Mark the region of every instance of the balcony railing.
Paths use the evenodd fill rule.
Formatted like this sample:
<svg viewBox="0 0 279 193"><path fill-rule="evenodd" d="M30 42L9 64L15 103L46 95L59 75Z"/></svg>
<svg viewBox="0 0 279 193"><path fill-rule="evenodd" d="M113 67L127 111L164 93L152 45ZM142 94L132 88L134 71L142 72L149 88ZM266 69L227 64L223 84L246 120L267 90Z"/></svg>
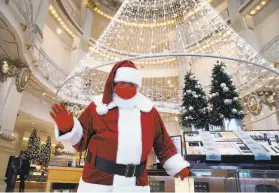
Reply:
<svg viewBox="0 0 279 193"><path fill-rule="evenodd" d="M36 65L40 70L44 72L44 75L45 79L49 80L54 83L54 86L57 86L62 83L63 79L64 81L66 77L66 73L60 68L58 66L54 61L52 61L50 57L41 49L39 51L39 58Z"/></svg>
<svg viewBox="0 0 279 193"><path fill-rule="evenodd" d="M79 25L79 27L81 27L80 14L76 11L75 10L70 3L69 0L61 0L61 2L63 5L65 9L69 15L73 20L73 21Z"/></svg>
<svg viewBox="0 0 279 193"><path fill-rule="evenodd" d="M15 7L16 7L20 14L24 19L24 21L21 21L21 25L23 26L23 30L26 31L27 29L28 41L27 45L33 47L37 31L33 21L33 10L32 1L30 0L11 0L11 1Z"/></svg>

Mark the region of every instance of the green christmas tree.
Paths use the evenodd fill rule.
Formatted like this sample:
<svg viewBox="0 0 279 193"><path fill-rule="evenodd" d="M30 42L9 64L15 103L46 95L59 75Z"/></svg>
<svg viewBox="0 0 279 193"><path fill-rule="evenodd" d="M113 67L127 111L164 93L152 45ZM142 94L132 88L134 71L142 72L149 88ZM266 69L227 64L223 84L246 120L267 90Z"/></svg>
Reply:
<svg viewBox="0 0 279 193"><path fill-rule="evenodd" d="M37 135L37 133L36 129L33 129L33 130L28 140L28 148L26 153L27 157L31 160L37 158L38 153L39 155L40 149L40 139Z"/></svg>
<svg viewBox="0 0 279 193"><path fill-rule="evenodd" d="M204 129L208 130L208 125L209 121L206 95L205 94L202 87L198 82L198 81L191 71L185 75L184 79L184 83L185 85L183 91L183 96L182 100L181 111L179 116L180 118L180 122L181 126L186 127L194 127L197 129Z"/></svg>
<svg viewBox="0 0 279 193"><path fill-rule="evenodd" d="M47 139L46 143L41 145L41 149L39 155L38 153L38 157L37 160L40 165L47 166L49 163L51 155L51 139L50 135Z"/></svg>
<svg viewBox="0 0 279 193"><path fill-rule="evenodd" d="M226 68L224 63L219 63L218 60L213 69L212 74L211 91L210 89L209 101L211 105L210 119L210 123L215 126L223 126L223 119L243 119L244 116L242 112L243 107L241 105L239 101L239 94L236 90L235 86L233 85L233 81L230 77L225 71L225 67Z"/></svg>

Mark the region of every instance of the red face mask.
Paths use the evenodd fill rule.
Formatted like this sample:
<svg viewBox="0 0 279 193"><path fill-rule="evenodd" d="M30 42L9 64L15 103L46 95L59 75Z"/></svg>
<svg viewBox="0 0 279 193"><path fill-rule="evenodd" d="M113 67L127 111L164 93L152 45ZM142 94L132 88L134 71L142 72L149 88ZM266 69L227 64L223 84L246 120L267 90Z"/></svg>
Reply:
<svg viewBox="0 0 279 193"><path fill-rule="evenodd" d="M132 98L136 95L137 91L137 87L135 85L128 83L117 83L115 87L115 91L118 96L123 99L127 100Z"/></svg>

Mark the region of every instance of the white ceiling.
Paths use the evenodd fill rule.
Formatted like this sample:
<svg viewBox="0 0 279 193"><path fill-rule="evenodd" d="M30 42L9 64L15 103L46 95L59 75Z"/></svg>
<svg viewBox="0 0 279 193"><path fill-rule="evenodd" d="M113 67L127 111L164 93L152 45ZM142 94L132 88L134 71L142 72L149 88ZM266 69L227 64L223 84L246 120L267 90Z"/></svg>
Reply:
<svg viewBox="0 0 279 193"><path fill-rule="evenodd" d="M14 130L15 133L19 133L24 132L24 137L29 137L34 127L37 130L38 134L39 137L40 135L41 141L46 141L47 137L51 135L52 141L53 144L55 142L54 131L54 124L52 123L46 122L39 119L31 115L21 111L19 111L16 121L15 125Z"/></svg>

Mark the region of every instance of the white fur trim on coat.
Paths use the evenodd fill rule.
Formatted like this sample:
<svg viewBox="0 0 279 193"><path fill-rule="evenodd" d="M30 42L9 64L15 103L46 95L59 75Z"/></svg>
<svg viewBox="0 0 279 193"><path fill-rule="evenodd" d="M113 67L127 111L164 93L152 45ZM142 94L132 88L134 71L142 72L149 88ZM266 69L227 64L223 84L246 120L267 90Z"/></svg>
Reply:
<svg viewBox="0 0 279 193"><path fill-rule="evenodd" d="M128 82L136 84L139 87L141 87L142 83L142 76L139 70L135 69L136 68L126 67L120 67L116 72L115 79L114 77L114 82Z"/></svg>
<svg viewBox="0 0 279 193"><path fill-rule="evenodd" d="M66 143L72 145L72 146L77 144L81 140L83 133L83 129L79 121L75 118L74 119L74 125L71 131L65 134L61 135L59 134L59 130L56 124L55 125L55 130L54 128L55 134L55 136L57 141Z"/></svg>
<svg viewBox="0 0 279 193"><path fill-rule="evenodd" d="M177 174L183 169L190 166L190 165L187 161L186 162L180 154L175 154L177 155L174 155L165 162L163 166L167 173L171 176L173 176Z"/></svg>
<svg viewBox="0 0 279 193"><path fill-rule="evenodd" d="M127 186L119 187L114 187L111 185L104 185L89 183L83 181L81 177L80 179L79 184L77 191L78 192L114 192L150 192L150 187L148 186L135 186L131 187Z"/></svg>
<svg viewBox="0 0 279 193"><path fill-rule="evenodd" d="M142 142L141 119L141 114L139 109L135 108L127 108L119 107L118 112L119 110L118 123L118 141L117 152L116 163L125 165L132 164L136 165L140 164L141 159L142 155ZM114 175L113 180L113 187L122 192L122 189L117 188L128 186L131 188L136 186L136 177L127 177L118 175Z"/></svg>

